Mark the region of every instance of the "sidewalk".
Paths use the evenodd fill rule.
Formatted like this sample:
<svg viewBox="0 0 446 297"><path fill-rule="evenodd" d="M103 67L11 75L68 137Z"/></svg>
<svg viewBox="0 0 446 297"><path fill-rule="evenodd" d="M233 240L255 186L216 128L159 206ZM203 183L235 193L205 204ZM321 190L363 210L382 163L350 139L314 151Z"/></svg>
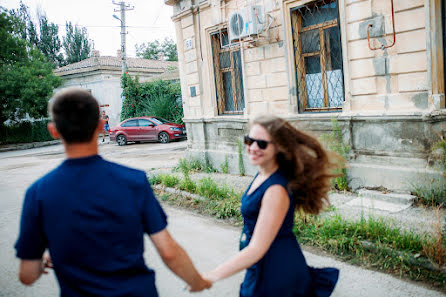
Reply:
<svg viewBox="0 0 446 297"><path fill-rule="evenodd" d="M9 151L22 150L34 148L49 146L54 145L61 144L61 140L51 140L53 141L35 142L29 143L9 144L0 145L0 152L5 152Z"/></svg>
<svg viewBox="0 0 446 297"><path fill-rule="evenodd" d="M434 226L439 219L444 227L445 222L444 217L444 212L438 213L429 208L413 206L401 211L393 212L375 209L360 205L354 206L349 204L351 200L358 198L358 194L349 192L332 192L329 196L330 202L333 210L325 212L321 215L328 216L338 214L347 220L358 221L362 217L366 219L370 217L376 218L383 218L388 221L391 225L402 229L419 233L435 233ZM236 192L244 192L252 181L253 176L242 176L229 174L215 173L190 173L191 178L196 181L206 177L210 177L216 182L221 185L226 185L231 188ZM181 178L181 173L173 172L169 170L160 170L148 172L149 176L154 174L163 173L168 173L177 175Z"/></svg>
<svg viewBox="0 0 446 297"><path fill-rule="evenodd" d="M62 143L60 139L48 141L40 142L24 143L14 144L6 144L0 145L0 153L3 152L21 150L36 148L48 146L61 144ZM104 142L102 142L102 138L98 136L98 145L101 145L111 143L109 137L106 137Z"/></svg>

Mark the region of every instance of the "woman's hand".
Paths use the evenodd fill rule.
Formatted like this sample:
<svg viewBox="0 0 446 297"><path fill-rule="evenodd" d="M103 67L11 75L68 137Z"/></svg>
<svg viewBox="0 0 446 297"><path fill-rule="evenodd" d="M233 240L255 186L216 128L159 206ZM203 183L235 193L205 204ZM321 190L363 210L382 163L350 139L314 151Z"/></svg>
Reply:
<svg viewBox="0 0 446 297"><path fill-rule="evenodd" d="M44 274L48 274L48 269L53 269L53 266L51 258L48 252L45 252L42 258L42 273Z"/></svg>
<svg viewBox="0 0 446 297"><path fill-rule="evenodd" d="M214 283L219 280L214 270L213 271L209 271L203 274L202 275L203 278L210 281L210 282Z"/></svg>

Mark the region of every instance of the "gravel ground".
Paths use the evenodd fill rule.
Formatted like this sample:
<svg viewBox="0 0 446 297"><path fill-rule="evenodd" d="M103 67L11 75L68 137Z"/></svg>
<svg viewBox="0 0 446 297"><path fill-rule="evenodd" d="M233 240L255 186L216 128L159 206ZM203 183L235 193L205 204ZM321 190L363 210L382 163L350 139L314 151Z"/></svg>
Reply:
<svg viewBox="0 0 446 297"><path fill-rule="evenodd" d="M414 206L402 211L394 213L373 209L362 208L357 206L351 206L347 205L348 202L358 197L355 193L345 192L336 192L330 194L330 202L334 209L333 211L325 212L323 216L339 214L344 218L350 220L360 220L362 216L366 219L371 216L374 218L382 218L389 222L392 226L419 233L434 233L438 230L437 226L440 221L443 227L445 224L445 211L436 211L429 208ZM226 184L228 187L232 188L237 192L244 192L249 185L253 178L252 176L242 176L229 174L215 173L191 173L190 175L193 180L198 180L210 176L213 180L222 185ZM166 173L174 174L181 177L181 173L172 171L167 168L162 170L152 171L148 172L149 176L153 174Z"/></svg>

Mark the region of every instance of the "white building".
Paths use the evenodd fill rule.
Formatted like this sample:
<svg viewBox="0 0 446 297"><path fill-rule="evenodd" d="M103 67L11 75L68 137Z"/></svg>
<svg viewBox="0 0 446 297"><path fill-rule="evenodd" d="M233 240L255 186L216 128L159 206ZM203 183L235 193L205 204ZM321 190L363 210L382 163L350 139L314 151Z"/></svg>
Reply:
<svg viewBox="0 0 446 297"><path fill-rule="evenodd" d="M57 69L53 72L58 76L64 78L63 88L73 86L81 87L90 90L92 94L99 102L101 106L101 110L105 110L110 119L110 126L114 126L120 122L120 117L122 104L120 80L122 72L120 50L117 57L107 56L100 56L99 51L94 51L92 57L86 59ZM178 62L153 60L138 58L127 58L128 73L133 76L138 75L140 82L150 81L155 77L170 72L174 72L179 80L177 69Z"/></svg>

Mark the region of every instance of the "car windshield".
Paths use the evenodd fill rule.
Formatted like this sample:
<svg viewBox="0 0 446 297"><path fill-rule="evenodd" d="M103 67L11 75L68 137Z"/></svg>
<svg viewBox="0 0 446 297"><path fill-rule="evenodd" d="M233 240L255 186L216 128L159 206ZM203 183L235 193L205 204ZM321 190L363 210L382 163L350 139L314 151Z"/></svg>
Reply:
<svg viewBox="0 0 446 297"><path fill-rule="evenodd" d="M162 118L158 117L154 117L150 119L157 124L166 124L171 122L169 121L168 121Z"/></svg>

